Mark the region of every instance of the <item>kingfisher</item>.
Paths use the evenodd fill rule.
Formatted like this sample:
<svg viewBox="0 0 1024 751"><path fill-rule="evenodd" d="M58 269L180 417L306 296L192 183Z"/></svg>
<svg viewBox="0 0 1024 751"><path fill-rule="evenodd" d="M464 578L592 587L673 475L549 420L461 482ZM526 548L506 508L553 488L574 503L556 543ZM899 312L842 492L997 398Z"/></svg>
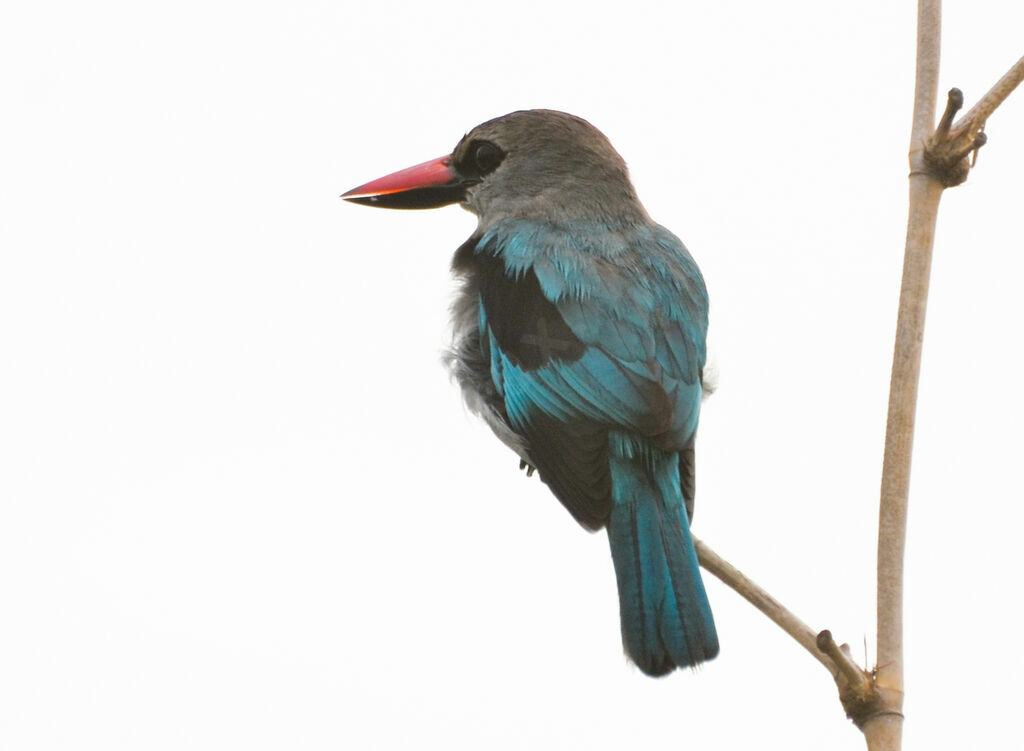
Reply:
<svg viewBox="0 0 1024 751"><path fill-rule="evenodd" d="M714 658L719 642L690 530L695 491L695 437L704 388L709 297L700 270L680 239L650 218L637 196L625 163L604 135L586 120L563 112L539 109L513 112L475 127L459 141L452 153L366 183L342 195L348 201L381 208L428 209L457 203L478 217L477 229L455 252L451 268L461 283L453 308L453 344L445 359L468 405L517 456L529 475L535 472L579 524L590 531L607 530L617 583L625 654L647 675L658 676Z"/></svg>

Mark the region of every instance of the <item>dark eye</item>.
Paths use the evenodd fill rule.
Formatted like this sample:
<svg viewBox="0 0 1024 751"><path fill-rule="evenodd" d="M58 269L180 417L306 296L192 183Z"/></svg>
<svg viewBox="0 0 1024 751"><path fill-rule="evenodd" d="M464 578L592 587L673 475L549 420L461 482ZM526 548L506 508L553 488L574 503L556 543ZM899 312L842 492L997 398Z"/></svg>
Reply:
<svg viewBox="0 0 1024 751"><path fill-rule="evenodd" d="M480 176L490 173L501 163L504 156L504 152L492 143L486 141L482 141L473 146L471 152L471 158Z"/></svg>

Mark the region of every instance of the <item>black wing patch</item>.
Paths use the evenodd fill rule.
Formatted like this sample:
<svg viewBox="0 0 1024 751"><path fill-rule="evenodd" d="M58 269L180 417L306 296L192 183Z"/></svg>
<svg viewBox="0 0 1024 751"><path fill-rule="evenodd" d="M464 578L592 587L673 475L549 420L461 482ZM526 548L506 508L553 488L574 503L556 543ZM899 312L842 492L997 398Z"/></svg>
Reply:
<svg viewBox="0 0 1024 751"><path fill-rule="evenodd" d="M535 273L531 268L516 277L509 276L502 259L484 253L473 256L479 291L488 324L502 352L518 367L527 371L539 368L554 360L573 362L582 357L586 348L565 322L555 305L545 297Z"/></svg>

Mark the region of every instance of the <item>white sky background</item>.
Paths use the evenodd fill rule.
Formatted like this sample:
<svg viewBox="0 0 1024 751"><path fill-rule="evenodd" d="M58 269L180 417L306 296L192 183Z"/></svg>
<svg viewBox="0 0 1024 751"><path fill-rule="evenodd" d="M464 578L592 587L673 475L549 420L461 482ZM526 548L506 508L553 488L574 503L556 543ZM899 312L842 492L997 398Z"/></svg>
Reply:
<svg viewBox="0 0 1024 751"><path fill-rule="evenodd" d="M361 182L447 152L472 125L520 107L570 110L602 128L628 162L644 205L689 246L708 279L719 388L701 417L695 532L810 623L873 655L875 526L889 369L904 236L915 14L911 1L660 3L396 3L343 1L312 3L20 3L0 18L0 459L0 749L791 748L862 749L862 737L843 717L831 679L817 663L733 592L706 575L722 643L721 657L699 670L651 681L621 655L614 577L604 534L588 536L500 443L466 414L438 359L447 339L450 254L475 227L466 211L388 212L345 204L336 196ZM1000 748L1019 735L1022 554L1020 294L1024 92L1017 92L991 120L977 169L941 205L924 360L909 537L907 621L907 748ZM994 0L956 0L945 8L941 91L959 85L971 104L1023 53L1024 5Z"/></svg>

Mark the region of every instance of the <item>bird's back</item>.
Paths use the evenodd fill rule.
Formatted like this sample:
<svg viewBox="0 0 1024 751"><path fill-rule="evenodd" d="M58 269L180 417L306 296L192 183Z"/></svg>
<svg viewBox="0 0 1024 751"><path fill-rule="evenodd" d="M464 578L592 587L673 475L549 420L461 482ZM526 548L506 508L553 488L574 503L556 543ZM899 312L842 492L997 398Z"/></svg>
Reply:
<svg viewBox="0 0 1024 751"><path fill-rule="evenodd" d="M532 220L507 220L470 239L456 254L453 266L465 279L456 322L455 372L472 406L490 411L485 416L507 444L509 432L517 436L522 458L535 467L577 519L590 529L602 526L610 510L606 455L608 431L617 430L643 437L664 451L690 451L699 412L707 319L707 295L700 272L681 242L658 224L641 224L613 227L584 223L549 223Z"/></svg>

